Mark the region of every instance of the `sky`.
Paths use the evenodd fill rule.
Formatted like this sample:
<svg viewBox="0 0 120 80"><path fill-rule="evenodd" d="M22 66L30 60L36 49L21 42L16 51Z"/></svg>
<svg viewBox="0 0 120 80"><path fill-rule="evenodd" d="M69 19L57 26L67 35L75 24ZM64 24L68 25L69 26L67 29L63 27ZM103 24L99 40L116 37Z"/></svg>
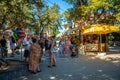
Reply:
<svg viewBox="0 0 120 80"><path fill-rule="evenodd" d="M57 3L58 4L60 8L60 12L62 13L63 12L67 9L72 7L73 6L69 4L62 0L46 0L47 3L51 6L53 6L54 3Z"/></svg>

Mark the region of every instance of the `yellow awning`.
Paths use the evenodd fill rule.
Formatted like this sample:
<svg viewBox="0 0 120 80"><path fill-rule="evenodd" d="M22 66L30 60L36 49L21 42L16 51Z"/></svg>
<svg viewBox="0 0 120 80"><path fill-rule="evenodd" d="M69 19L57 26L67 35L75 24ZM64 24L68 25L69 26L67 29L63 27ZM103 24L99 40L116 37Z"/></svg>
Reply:
<svg viewBox="0 0 120 80"><path fill-rule="evenodd" d="M105 34L115 32L120 31L120 27L118 26L113 26L100 24L95 24L97 25L92 25L92 26L83 30L82 34Z"/></svg>

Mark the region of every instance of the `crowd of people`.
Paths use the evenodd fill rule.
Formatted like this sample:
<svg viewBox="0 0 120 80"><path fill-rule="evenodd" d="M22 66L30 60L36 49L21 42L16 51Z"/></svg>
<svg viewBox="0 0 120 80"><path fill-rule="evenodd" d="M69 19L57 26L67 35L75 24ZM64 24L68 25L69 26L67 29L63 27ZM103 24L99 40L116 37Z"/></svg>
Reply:
<svg viewBox="0 0 120 80"><path fill-rule="evenodd" d="M8 40L9 40L11 52L11 56L9 57L14 57L14 55L16 55L17 48L18 49L24 48L24 55L26 64L30 67L27 68L33 73L36 73L41 71L40 66L41 61L42 63L42 58L44 54L48 54L49 56L49 62L48 66L49 68L56 67L56 54L60 54L60 56L67 57L73 57L78 56L78 50L77 46L78 40L75 38L59 38L60 40L58 44L57 41L55 40L57 40L55 36L45 37L42 36L38 37L34 37L36 36L32 37L28 36L24 38L19 39L16 43L16 41L14 37L15 36L10 36ZM0 39L0 49L2 50L0 50L2 58L9 56L7 54L7 41L4 36Z"/></svg>

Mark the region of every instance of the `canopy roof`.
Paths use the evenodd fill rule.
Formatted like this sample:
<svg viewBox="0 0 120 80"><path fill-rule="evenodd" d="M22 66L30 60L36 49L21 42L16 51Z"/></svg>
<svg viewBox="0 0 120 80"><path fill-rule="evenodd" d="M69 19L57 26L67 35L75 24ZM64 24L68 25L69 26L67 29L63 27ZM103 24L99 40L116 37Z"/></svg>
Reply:
<svg viewBox="0 0 120 80"><path fill-rule="evenodd" d="M120 27L118 26L113 26L100 24L95 24L97 25L92 25L91 27L83 29L82 34L106 34L114 32L120 31Z"/></svg>

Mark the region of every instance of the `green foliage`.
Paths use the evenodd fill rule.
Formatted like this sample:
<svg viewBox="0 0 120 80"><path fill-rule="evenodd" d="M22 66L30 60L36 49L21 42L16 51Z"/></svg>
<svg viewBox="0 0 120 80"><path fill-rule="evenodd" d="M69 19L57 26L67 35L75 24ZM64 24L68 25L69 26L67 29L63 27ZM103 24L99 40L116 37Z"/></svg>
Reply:
<svg viewBox="0 0 120 80"><path fill-rule="evenodd" d="M55 30L59 28L57 27L60 26L60 20L59 22L60 17L59 10L59 6L56 4L52 5L54 6L49 7L46 5L43 10L40 11L38 8L36 14L37 12L36 16L38 17L38 22L39 26L38 24L39 29L39 33L42 34L43 32L43 30L49 29L51 32L51 30Z"/></svg>
<svg viewBox="0 0 120 80"><path fill-rule="evenodd" d="M9 26L5 28L7 29L9 28L13 28L19 26L23 26L23 27L27 25L25 24L29 24L31 20L33 17L32 18L33 11L29 9L31 5L31 4L26 1L22 0L10 0L12 1L3 0L2 2L1 0L0 7L0 28L3 29L4 28L3 25L5 24Z"/></svg>
<svg viewBox="0 0 120 80"><path fill-rule="evenodd" d="M27 28L31 26L34 26L35 23L33 19L34 17L34 12L35 14L34 10L36 7L34 6L38 5L40 10L43 6L43 4L42 0L9 0L11 1L5 0L1 0L0 3L0 29L9 29L21 26L25 28ZM6 27L4 27L4 24L8 26Z"/></svg>
<svg viewBox="0 0 120 80"><path fill-rule="evenodd" d="M13 28L13 29L17 27L21 26L25 28L29 28L29 30L33 30L29 32L31 32L35 31L37 35L38 34L42 34L46 28L47 29L58 30L58 25L59 27L61 23L60 22L59 6L56 4L54 4L54 5L50 7L42 0L9 0L11 1L5 0L0 0L0 29L9 29ZM32 29L33 28L35 29Z"/></svg>
<svg viewBox="0 0 120 80"><path fill-rule="evenodd" d="M86 20L91 23L107 23L105 24L113 23L115 21L120 21L120 16L119 18L120 14L120 0L64 0L67 2L73 5L74 7L65 11L66 19L67 20L73 20L75 21ZM114 13L111 15L110 11L113 10L114 10ZM98 9L100 11L99 9L101 9L101 14L99 11L98 13ZM93 19L91 20L90 21L91 15Z"/></svg>
<svg viewBox="0 0 120 80"><path fill-rule="evenodd" d="M112 41L114 38L114 36L113 35L109 35L108 38L108 40Z"/></svg>
<svg viewBox="0 0 120 80"><path fill-rule="evenodd" d="M117 21L120 22L120 13L117 13L116 16Z"/></svg>
<svg viewBox="0 0 120 80"><path fill-rule="evenodd" d="M54 35L56 35L60 33L60 31L58 30L54 30L49 34Z"/></svg>

